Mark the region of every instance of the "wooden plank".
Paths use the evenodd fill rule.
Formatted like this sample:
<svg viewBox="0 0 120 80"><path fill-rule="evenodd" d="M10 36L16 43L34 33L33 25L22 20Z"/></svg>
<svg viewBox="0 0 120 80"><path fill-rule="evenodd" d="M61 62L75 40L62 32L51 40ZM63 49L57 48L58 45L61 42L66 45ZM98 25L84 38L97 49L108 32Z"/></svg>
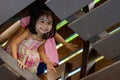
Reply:
<svg viewBox="0 0 120 80"><path fill-rule="evenodd" d="M89 75L86 77L80 80L120 80L120 76L119 78L120 74L120 61L114 63L113 64L102 69L90 75Z"/></svg>
<svg viewBox="0 0 120 80"><path fill-rule="evenodd" d="M0 24L1 24L13 16L20 11L26 7L34 1L36 0L1 0L0 7Z"/></svg>
<svg viewBox="0 0 120 80"><path fill-rule="evenodd" d="M96 50L107 59L112 59L120 55L120 32L116 32L118 33L115 33L107 37L101 41L93 45L93 48Z"/></svg>
<svg viewBox="0 0 120 80"><path fill-rule="evenodd" d="M0 66L0 79L3 80L16 80L21 76L17 76L10 71L9 69L4 66Z"/></svg>
<svg viewBox="0 0 120 80"><path fill-rule="evenodd" d="M120 0L107 0L107 1L94 9L89 12L83 16L82 16L75 21L73 23L69 24L69 26L74 32L78 33L80 37L86 41L92 38L96 35L104 31L108 28L117 23L120 21L120 10L119 6Z"/></svg>
<svg viewBox="0 0 120 80"><path fill-rule="evenodd" d="M47 6L61 19L62 20L68 17L74 13L87 5L94 0L68 0L70 1L66 0L48 0L48 2L46 2Z"/></svg>

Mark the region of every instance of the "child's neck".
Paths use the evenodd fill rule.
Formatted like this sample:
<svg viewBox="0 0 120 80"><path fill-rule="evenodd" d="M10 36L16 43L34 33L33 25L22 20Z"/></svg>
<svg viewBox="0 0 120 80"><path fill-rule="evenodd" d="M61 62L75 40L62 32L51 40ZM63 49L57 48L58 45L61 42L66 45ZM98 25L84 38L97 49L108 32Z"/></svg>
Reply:
<svg viewBox="0 0 120 80"><path fill-rule="evenodd" d="M44 36L42 35L38 34L40 35L36 34L32 34L32 37L34 40L43 41L42 37Z"/></svg>

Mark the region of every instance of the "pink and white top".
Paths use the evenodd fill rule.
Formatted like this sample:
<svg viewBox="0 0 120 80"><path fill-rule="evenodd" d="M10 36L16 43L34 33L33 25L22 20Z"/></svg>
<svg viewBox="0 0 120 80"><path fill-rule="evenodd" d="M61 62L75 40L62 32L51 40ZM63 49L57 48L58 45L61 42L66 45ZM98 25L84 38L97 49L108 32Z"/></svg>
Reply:
<svg viewBox="0 0 120 80"><path fill-rule="evenodd" d="M33 39L32 40L31 34L28 39L23 40L18 46L18 49L17 54L18 58L22 63L26 65L29 70L33 73L36 73L37 72L37 68L40 61L40 56L37 50L40 45L44 43ZM11 54L11 50L9 45L6 49L6 51L10 54Z"/></svg>
<svg viewBox="0 0 120 80"><path fill-rule="evenodd" d="M18 48L18 59L24 64L28 67L28 70L29 68L31 72L36 73L37 72L37 68L40 61L40 56L37 50L38 47L42 44L44 43L33 39L32 39L31 35L30 38L22 41L19 45Z"/></svg>

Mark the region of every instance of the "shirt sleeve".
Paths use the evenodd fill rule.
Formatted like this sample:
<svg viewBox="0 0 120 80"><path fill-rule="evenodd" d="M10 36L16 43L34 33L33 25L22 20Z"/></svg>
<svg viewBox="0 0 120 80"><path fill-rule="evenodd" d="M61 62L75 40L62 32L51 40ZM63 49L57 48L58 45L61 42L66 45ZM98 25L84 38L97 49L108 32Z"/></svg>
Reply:
<svg viewBox="0 0 120 80"><path fill-rule="evenodd" d="M21 26L25 28L29 23L30 19L30 16L29 16L22 18L20 21Z"/></svg>

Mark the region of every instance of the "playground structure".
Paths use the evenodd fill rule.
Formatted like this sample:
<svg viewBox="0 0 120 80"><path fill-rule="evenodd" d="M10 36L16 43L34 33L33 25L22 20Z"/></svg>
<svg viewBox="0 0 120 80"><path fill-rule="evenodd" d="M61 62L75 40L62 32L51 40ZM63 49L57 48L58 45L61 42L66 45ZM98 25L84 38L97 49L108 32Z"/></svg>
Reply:
<svg viewBox="0 0 120 80"><path fill-rule="evenodd" d="M47 74L50 80L75 80L73 79L79 80L77 79L86 80L107 80L105 79L111 80L115 80L113 79L119 80L119 74L120 72L119 67L120 63L119 59L120 53L119 48L120 50L120 42L119 44L120 38L120 30L119 32L120 26L120 12L119 5L120 1L118 0L69 0L69 3L68 0L49 0L44 3L55 13L55 15L59 18L60 22L57 26L58 32L63 32L62 28L60 31L60 28L66 27L64 32L68 31L69 35L72 33L72 37L73 35L82 39L80 39L74 40L78 42L80 42L77 40L81 40L83 44L80 47L76 52L72 53L67 57L64 58L62 57L57 68L58 73L52 76L51 74ZM28 71L22 71L18 69L16 69L16 63L10 55L8 55L1 47L0 52L0 62L2 67L0 69L5 71L6 72L2 78L3 80L7 80L9 79L5 77L6 73L9 75L12 80L37 80L37 76L33 75ZM32 2L33 4L35 0L29 0L25 1L25 0L19 2L15 0L14 0L9 3L9 1L5 0L2 2L4 3L1 8L1 12L2 18L0 19L1 29L0 31L5 30L5 28L3 29L4 25L8 22L13 20L13 22L17 20L18 19L13 16L14 15L18 13L28 5L29 7ZM96 64L98 59L100 60L104 58L113 62L110 65L106 66L100 70L96 71L94 66L98 66ZM7 11L13 8L13 12L9 13ZM90 8L91 3L95 7L91 9ZM10 6L8 9L8 7L3 9L4 6ZM77 71L76 73L72 74L73 71ZM71 63L70 63L66 61L71 60ZM89 73L90 69L91 70L93 71ZM14 6L18 6L15 9ZM59 52L62 52L60 48ZM9 67L5 66L9 64ZM13 6L10 5L16 4ZM2 73L1 71L0 74Z"/></svg>

